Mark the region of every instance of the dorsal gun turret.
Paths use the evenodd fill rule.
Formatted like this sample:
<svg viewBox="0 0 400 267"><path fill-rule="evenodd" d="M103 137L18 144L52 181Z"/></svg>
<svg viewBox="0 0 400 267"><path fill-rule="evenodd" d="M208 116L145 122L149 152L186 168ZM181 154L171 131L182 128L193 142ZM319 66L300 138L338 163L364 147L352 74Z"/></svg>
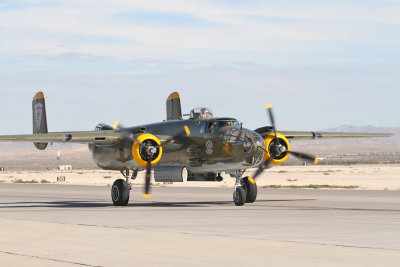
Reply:
<svg viewBox="0 0 400 267"><path fill-rule="evenodd" d="M210 108L202 107L199 107L192 109L190 113L190 119L193 120L197 120L197 119L201 120L205 119L209 119L213 117L213 112Z"/></svg>

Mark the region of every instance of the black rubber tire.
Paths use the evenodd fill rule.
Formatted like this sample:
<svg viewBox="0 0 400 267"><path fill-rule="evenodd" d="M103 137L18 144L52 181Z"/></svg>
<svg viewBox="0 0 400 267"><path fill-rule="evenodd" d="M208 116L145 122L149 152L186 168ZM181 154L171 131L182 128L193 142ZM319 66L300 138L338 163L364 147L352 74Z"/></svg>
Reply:
<svg viewBox="0 0 400 267"><path fill-rule="evenodd" d="M243 206L246 202L246 189L243 187L237 187L234 192L233 195L233 199L236 206Z"/></svg>
<svg viewBox="0 0 400 267"><path fill-rule="evenodd" d="M254 203L257 197L257 186L255 181L250 177L244 177L242 180L245 185L246 191L246 203Z"/></svg>
<svg viewBox="0 0 400 267"><path fill-rule="evenodd" d="M126 181L122 179L117 179L113 184L111 188L111 197L114 205L117 206L124 206L128 205L130 192L129 185Z"/></svg>

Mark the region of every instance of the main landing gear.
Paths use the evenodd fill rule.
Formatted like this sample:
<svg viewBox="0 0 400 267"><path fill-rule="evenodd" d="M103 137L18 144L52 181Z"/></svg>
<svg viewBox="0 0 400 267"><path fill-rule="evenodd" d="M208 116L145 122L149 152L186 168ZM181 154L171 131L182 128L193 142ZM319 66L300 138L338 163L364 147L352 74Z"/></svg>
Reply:
<svg viewBox="0 0 400 267"><path fill-rule="evenodd" d="M131 187L130 179L134 180L136 178L137 172L138 171L133 171L132 175L130 178L129 171L130 170L124 170L126 171L121 171L121 172L125 179L117 179L113 184L111 188L111 197L114 205L117 206L125 206L128 204L129 200L130 193Z"/></svg>
<svg viewBox="0 0 400 267"><path fill-rule="evenodd" d="M233 199L236 206L242 206L246 203L254 203L257 197L257 187L256 183L252 177L248 176L241 178L242 173L240 171L236 172L236 181L233 194Z"/></svg>

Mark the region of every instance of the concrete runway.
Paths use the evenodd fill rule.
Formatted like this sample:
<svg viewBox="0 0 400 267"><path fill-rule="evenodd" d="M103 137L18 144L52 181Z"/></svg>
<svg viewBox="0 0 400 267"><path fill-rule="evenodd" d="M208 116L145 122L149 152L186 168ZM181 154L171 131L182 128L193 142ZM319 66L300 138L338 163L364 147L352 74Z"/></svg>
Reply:
<svg viewBox="0 0 400 267"><path fill-rule="evenodd" d="M258 202L240 207L233 206L231 188L153 187L153 197L148 201L140 198L142 188L134 186L129 207L112 207L109 187L33 184L0 184L0 266L136 266L252 266L398 266L400 262L400 191L332 190L259 189Z"/></svg>

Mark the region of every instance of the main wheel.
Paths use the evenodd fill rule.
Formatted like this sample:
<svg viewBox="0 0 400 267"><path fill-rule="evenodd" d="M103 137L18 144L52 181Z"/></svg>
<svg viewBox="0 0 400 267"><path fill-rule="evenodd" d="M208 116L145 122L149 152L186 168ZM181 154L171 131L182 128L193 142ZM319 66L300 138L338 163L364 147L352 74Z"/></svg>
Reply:
<svg viewBox="0 0 400 267"><path fill-rule="evenodd" d="M242 187L237 187L234 192L233 195L233 199L236 206L243 206L245 204L246 200L246 189Z"/></svg>
<svg viewBox="0 0 400 267"><path fill-rule="evenodd" d="M245 184L246 190L246 203L254 203L257 197L257 186L255 180L251 178L253 177L248 176L243 178L243 183Z"/></svg>
<svg viewBox="0 0 400 267"><path fill-rule="evenodd" d="M121 179L117 179L113 184L111 190L111 197L114 205L117 206L125 206L128 204L129 200L129 193L130 195L129 185L125 180Z"/></svg>

